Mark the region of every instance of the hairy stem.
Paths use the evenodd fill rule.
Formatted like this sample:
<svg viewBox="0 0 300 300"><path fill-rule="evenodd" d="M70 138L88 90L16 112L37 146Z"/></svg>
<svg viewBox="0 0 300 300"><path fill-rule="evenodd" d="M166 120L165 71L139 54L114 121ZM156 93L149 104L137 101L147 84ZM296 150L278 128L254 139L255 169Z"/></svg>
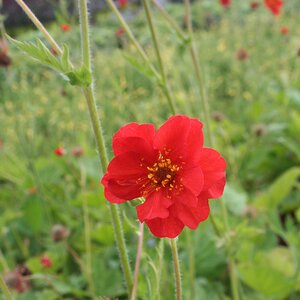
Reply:
<svg viewBox="0 0 300 300"><path fill-rule="evenodd" d="M15 0L27 15L29 18L43 35L44 35L47 40L52 47L54 51L55 51L60 55L62 54L62 50L58 45L56 42L43 25L38 19L35 15L30 9L24 2L23 0Z"/></svg>
<svg viewBox="0 0 300 300"><path fill-rule="evenodd" d="M149 59L149 58L134 36L128 25L116 6L112 0L106 0L106 1L108 5L114 13L118 19L121 25L125 31L131 41L142 58L148 65L151 69L154 74L157 78L161 78L159 74Z"/></svg>
<svg viewBox="0 0 300 300"><path fill-rule="evenodd" d="M190 41L190 52L193 64L198 85L200 96L201 105L204 113L204 118L207 137L208 142L208 146L212 146L213 140L212 142L212 137L210 125L210 120L209 105L207 96L207 92L205 86L201 70L197 47L194 38L192 23L191 15L191 11L190 0L184 0L185 6L185 19L187 23L188 33Z"/></svg>
<svg viewBox="0 0 300 300"><path fill-rule="evenodd" d="M1 275L0 278L0 289L2 290L5 297L5 300L12 300L12 297L8 288L3 278L2 277Z"/></svg>
<svg viewBox="0 0 300 300"><path fill-rule="evenodd" d="M181 280L180 265L177 247L177 243L176 239L170 239L171 249L172 253L174 270L175 284L176 296L176 300L182 300L182 295Z"/></svg>
<svg viewBox="0 0 300 300"><path fill-rule="evenodd" d="M154 27L153 24L151 12L149 5L149 0L142 0L149 28L150 28L151 35L159 67L162 81L161 83L163 87L163 91L168 101L168 104L173 115L174 114L177 113L176 112L174 103L169 86L168 85L166 74L158 43L157 35Z"/></svg>
<svg viewBox="0 0 300 300"><path fill-rule="evenodd" d="M229 259L228 265L229 269L230 278L231 288L232 296L233 300L238 300L239 298L238 280L237 278L236 271L236 267L235 262L233 259Z"/></svg>
<svg viewBox="0 0 300 300"><path fill-rule="evenodd" d="M152 0L152 1L156 7L165 19L168 21L171 26L176 32L179 37L183 40L187 40L187 38L185 34L182 30L177 24L175 20L169 15L160 3L156 0Z"/></svg>
<svg viewBox="0 0 300 300"><path fill-rule="evenodd" d="M100 120L97 111L93 88L90 86L83 89L83 93L86 99L91 120L99 157L103 171L103 172L107 169L108 161L107 154ZM109 204L113 227L117 245L119 252L123 273L129 294L130 294L132 285L132 277L124 235L119 214L119 209L114 205ZM90 49L88 33L88 26L87 0L79 0L79 4L81 23L82 45L83 56L84 64L87 66L91 66L91 58L89 49ZM44 34L45 38L59 55L63 54L61 49L50 34L40 22L26 4L21 0L16 0L21 7L30 19L36 26L40 32ZM90 68L90 72L92 73Z"/></svg>
<svg viewBox="0 0 300 300"><path fill-rule="evenodd" d="M144 223L140 223L138 237L138 244L136 257L134 275L133 286L130 300L135 300L136 298L138 284L138 280L140 265L141 258L142 252L143 243L144 233Z"/></svg>
<svg viewBox="0 0 300 300"><path fill-rule="evenodd" d="M119 213L119 209L115 205L109 204L110 210L114 231L116 241L119 252L123 274L126 284L129 295L131 293L132 285L132 275L126 247L124 235L122 227ZM95 98L93 90L91 86L84 88L84 92L89 110L93 128L98 150L99 157L102 165L103 171L105 171L107 167L108 163L107 154L102 128L99 116L97 112ZM79 0L79 8L81 28L82 50L83 55L83 59L85 66L89 67L89 70L92 74L91 63L91 56L89 40L89 28L88 19L87 4L87 0Z"/></svg>

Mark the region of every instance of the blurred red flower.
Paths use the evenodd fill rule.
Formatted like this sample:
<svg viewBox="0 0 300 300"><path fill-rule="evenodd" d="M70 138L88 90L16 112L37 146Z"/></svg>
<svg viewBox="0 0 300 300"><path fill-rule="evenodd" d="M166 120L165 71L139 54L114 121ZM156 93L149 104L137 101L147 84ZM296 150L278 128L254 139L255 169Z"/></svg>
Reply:
<svg viewBox="0 0 300 300"><path fill-rule="evenodd" d="M128 2L128 0L118 0L119 6L121 8L125 8L127 6Z"/></svg>
<svg viewBox="0 0 300 300"><path fill-rule="evenodd" d="M242 48L241 48L237 50L236 55L237 60L244 61L248 59L249 57L248 51L246 49Z"/></svg>
<svg viewBox="0 0 300 300"><path fill-rule="evenodd" d="M220 4L224 7L226 7L226 8L230 6L231 2L231 0L219 0Z"/></svg>
<svg viewBox="0 0 300 300"><path fill-rule="evenodd" d="M106 173L102 179L106 199L112 203L118 204L141 196L146 200L136 208L139 220L146 223L152 233L157 237L166 237L173 238L179 235L185 226L194 229L209 216L210 209L208 199L220 197L223 193L226 177L226 162L216 150L203 147L203 140L202 123L197 120L184 116L178 115L170 118L156 132L153 124L143 124L131 123L122 127L114 136L112 144L115 156L110 163Z"/></svg>
<svg viewBox="0 0 300 300"><path fill-rule="evenodd" d="M258 8L259 7L259 3L257 1L253 1L253 3L252 1L250 5L251 9L253 9L254 10Z"/></svg>
<svg viewBox="0 0 300 300"><path fill-rule="evenodd" d="M283 4L283 1L281 0L264 0L265 6L275 15L279 15L280 13L281 8Z"/></svg>
<svg viewBox="0 0 300 300"><path fill-rule="evenodd" d="M83 151L82 147L78 146L72 149L72 155L75 157L81 157L84 153L84 149Z"/></svg>
<svg viewBox="0 0 300 300"><path fill-rule="evenodd" d="M69 24L62 24L60 25L61 31L66 32L70 31L71 29L71 25Z"/></svg>
<svg viewBox="0 0 300 300"><path fill-rule="evenodd" d="M284 26L283 25L280 29L280 33L283 35L288 35L289 31L288 27Z"/></svg>
<svg viewBox="0 0 300 300"><path fill-rule="evenodd" d="M63 147L59 147L54 150L54 154L57 156L62 156L66 154L66 151Z"/></svg>
<svg viewBox="0 0 300 300"><path fill-rule="evenodd" d="M46 268L51 268L53 263L52 264L52 260L46 255L45 255L41 257L40 261L43 267Z"/></svg>
<svg viewBox="0 0 300 300"><path fill-rule="evenodd" d="M11 59L8 54L9 52L8 44L5 39L1 39L0 37L0 67L9 67L11 64Z"/></svg>
<svg viewBox="0 0 300 300"><path fill-rule="evenodd" d="M30 289L30 284L29 280L25 279L19 271L17 268L16 270L8 273L4 275L4 280L6 284L10 289L14 289L15 291L19 293L23 293Z"/></svg>
<svg viewBox="0 0 300 300"><path fill-rule="evenodd" d="M118 38L122 37L125 32L124 28L123 27L119 27L115 32L115 37Z"/></svg>

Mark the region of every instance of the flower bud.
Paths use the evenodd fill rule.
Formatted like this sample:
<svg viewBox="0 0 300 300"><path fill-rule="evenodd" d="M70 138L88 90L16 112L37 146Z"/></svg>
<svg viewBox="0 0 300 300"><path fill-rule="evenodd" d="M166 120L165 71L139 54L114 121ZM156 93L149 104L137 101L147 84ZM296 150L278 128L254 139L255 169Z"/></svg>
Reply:
<svg viewBox="0 0 300 300"><path fill-rule="evenodd" d="M69 233L68 227L67 229L64 225L58 224L56 224L52 227L51 232L52 239L54 242L58 242L61 241L65 239L69 236L70 232Z"/></svg>

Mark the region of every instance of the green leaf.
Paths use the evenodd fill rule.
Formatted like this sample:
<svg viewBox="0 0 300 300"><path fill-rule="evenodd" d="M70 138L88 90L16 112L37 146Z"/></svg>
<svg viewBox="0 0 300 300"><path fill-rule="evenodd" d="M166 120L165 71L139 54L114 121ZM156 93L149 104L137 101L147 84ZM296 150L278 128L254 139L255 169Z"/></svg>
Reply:
<svg viewBox="0 0 300 300"><path fill-rule="evenodd" d="M294 167L289 169L274 182L269 189L269 190L264 193L256 199L256 206L260 208L267 209L271 210L276 208L284 198L288 195L295 184L297 180L300 175L300 167Z"/></svg>
<svg viewBox="0 0 300 300"><path fill-rule="evenodd" d="M52 54L51 52L40 39L37 39L36 43L28 42L24 42L18 41L8 36L9 41L12 43L19 49L27 54L32 58L45 65L57 71L61 72L65 72L67 70L63 66L59 59Z"/></svg>
<svg viewBox="0 0 300 300"><path fill-rule="evenodd" d="M28 227L35 233L40 232L42 231L44 224L44 215L43 206L40 199L39 199L35 197L30 197L25 203L23 207L23 218Z"/></svg>
<svg viewBox="0 0 300 300"><path fill-rule="evenodd" d="M90 71L84 66L82 66L82 67L66 73L65 74L67 77L71 85L77 86L81 86L86 87L90 86L92 82L92 75Z"/></svg>
<svg viewBox="0 0 300 300"><path fill-rule="evenodd" d="M130 65L145 76L151 79L154 79L155 77L155 75L151 68L145 63L141 63L134 57L130 55L127 54L123 56L125 57L125 58Z"/></svg>
<svg viewBox="0 0 300 300"><path fill-rule="evenodd" d="M279 299L284 299L292 290L294 283L282 273L276 270L270 268L269 266L259 265L251 263L243 263L238 266L238 270L241 277L244 282L249 286L268 297L276 296Z"/></svg>
<svg viewBox="0 0 300 300"><path fill-rule="evenodd" d="M63 69L63 70L67 71L71 69L71 65L69 59L69 50L68 48L64 43L63 48L63 53L61 57L61 65Z"/></svg>

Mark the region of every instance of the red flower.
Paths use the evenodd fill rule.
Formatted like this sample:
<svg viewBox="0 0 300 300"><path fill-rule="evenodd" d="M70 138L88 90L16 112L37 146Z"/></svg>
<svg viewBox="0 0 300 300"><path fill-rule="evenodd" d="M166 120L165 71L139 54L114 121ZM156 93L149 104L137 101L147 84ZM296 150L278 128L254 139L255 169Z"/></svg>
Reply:
<svg viewBox="0 0 300 300"><path fill-rule="evenodd" d="M75 157L79 157L83 156L84 152L84 150L79 146L78 146L72 149L72 155Z"/></svg>
<svg viewBox="0 0 300 300"><path fill-rule="evenodd" d="M106 198L112 203L118 204L142 196L146 201L137 207L137 214L140 222L145 222L155 236L173 238L179 235L185 226L195 230L199 223L203 221L208 217L210 210L207 198L217 198L222 195L226 179L225 169L227 164L217 151L203 147L202 123L195 119L178 115L172 117L156 131L152 124L143 124L131 123L122 127L114 136L112 144L115 156L109 164L107 172L102 179Z"/></svg>
<svg viewBox="0 0 300 300"><path fill-rule="evenodd" d="M123 27L119 27L115 32L115 37L117 38L121 38L125 32L124 28Z"/></svg>
<svg viewBox="0 0 300 300"><path fill-rule="evenodd" d="M119 7L121 8L125 8L127 5L128 4L128 0L119 0L118 3L119 3Z"/></svg>
<svg viewBox="0 0 300 300"><path fill-rule="evenodd" d="M250 5L251 9L253 9L254 10L258 8L259 7L259 3L257 1L253 1L253 3L252 1Z"/></svg>
<svg viewBox="0 0 300 300"><path fill-rule="evenodd" d="M60 25L61 31L66 32L70 31L71 29L71 25L67 24L62 24Z"/></svg>
<svg viewBox="0 0 300 300"><path fill-rule="evenodd" d="M66 154L66 151L63 147L59 147L54 150L54 154L57 156L62 156Z"/></svg>
<svg viewBox="0 0 300 300"><path fill-rule="evenodd" d="M230 6L231 2L231 0L219 0L220 4L224 7L226 8Z"/></svg>
<svg viewBox="0 0 300 300"><path fill-rule="evenodd" d="M288 27L284 26L283 25L280 29L281 34L284 35L288 35L289 31Z"/></svg>
<svg viewBox="0 0 300 300"><path fill-rule="evenodd" d="M47 255L43 255L45 256L42 256L40 261L41 261L42 266L45 268L51 268L52 266L52 261Z"/></svg>
<svg viewBox="0 0 300 300"><path fill-rule="evenodd" d="M278 15L280 14L280 10L283 4L283 1L281 0L264 0L265 5L274 15Z"/></svg>
<svg viewBox="0 0 300 300"><path fill-rule="evenodd" d="M244 61L248 59L249 57L248 51L246 49L242 48L241 48L237 50L236 55L237 60Z"/></svg>
<svg viewBox="0 0 300 300"><path fill-rule="evenodd" d="M6 40L0 38L0 67L4 67L6 68L10 66L11 64L11 58L9 56L9 50L8 45L6 41Z"/></svg>

